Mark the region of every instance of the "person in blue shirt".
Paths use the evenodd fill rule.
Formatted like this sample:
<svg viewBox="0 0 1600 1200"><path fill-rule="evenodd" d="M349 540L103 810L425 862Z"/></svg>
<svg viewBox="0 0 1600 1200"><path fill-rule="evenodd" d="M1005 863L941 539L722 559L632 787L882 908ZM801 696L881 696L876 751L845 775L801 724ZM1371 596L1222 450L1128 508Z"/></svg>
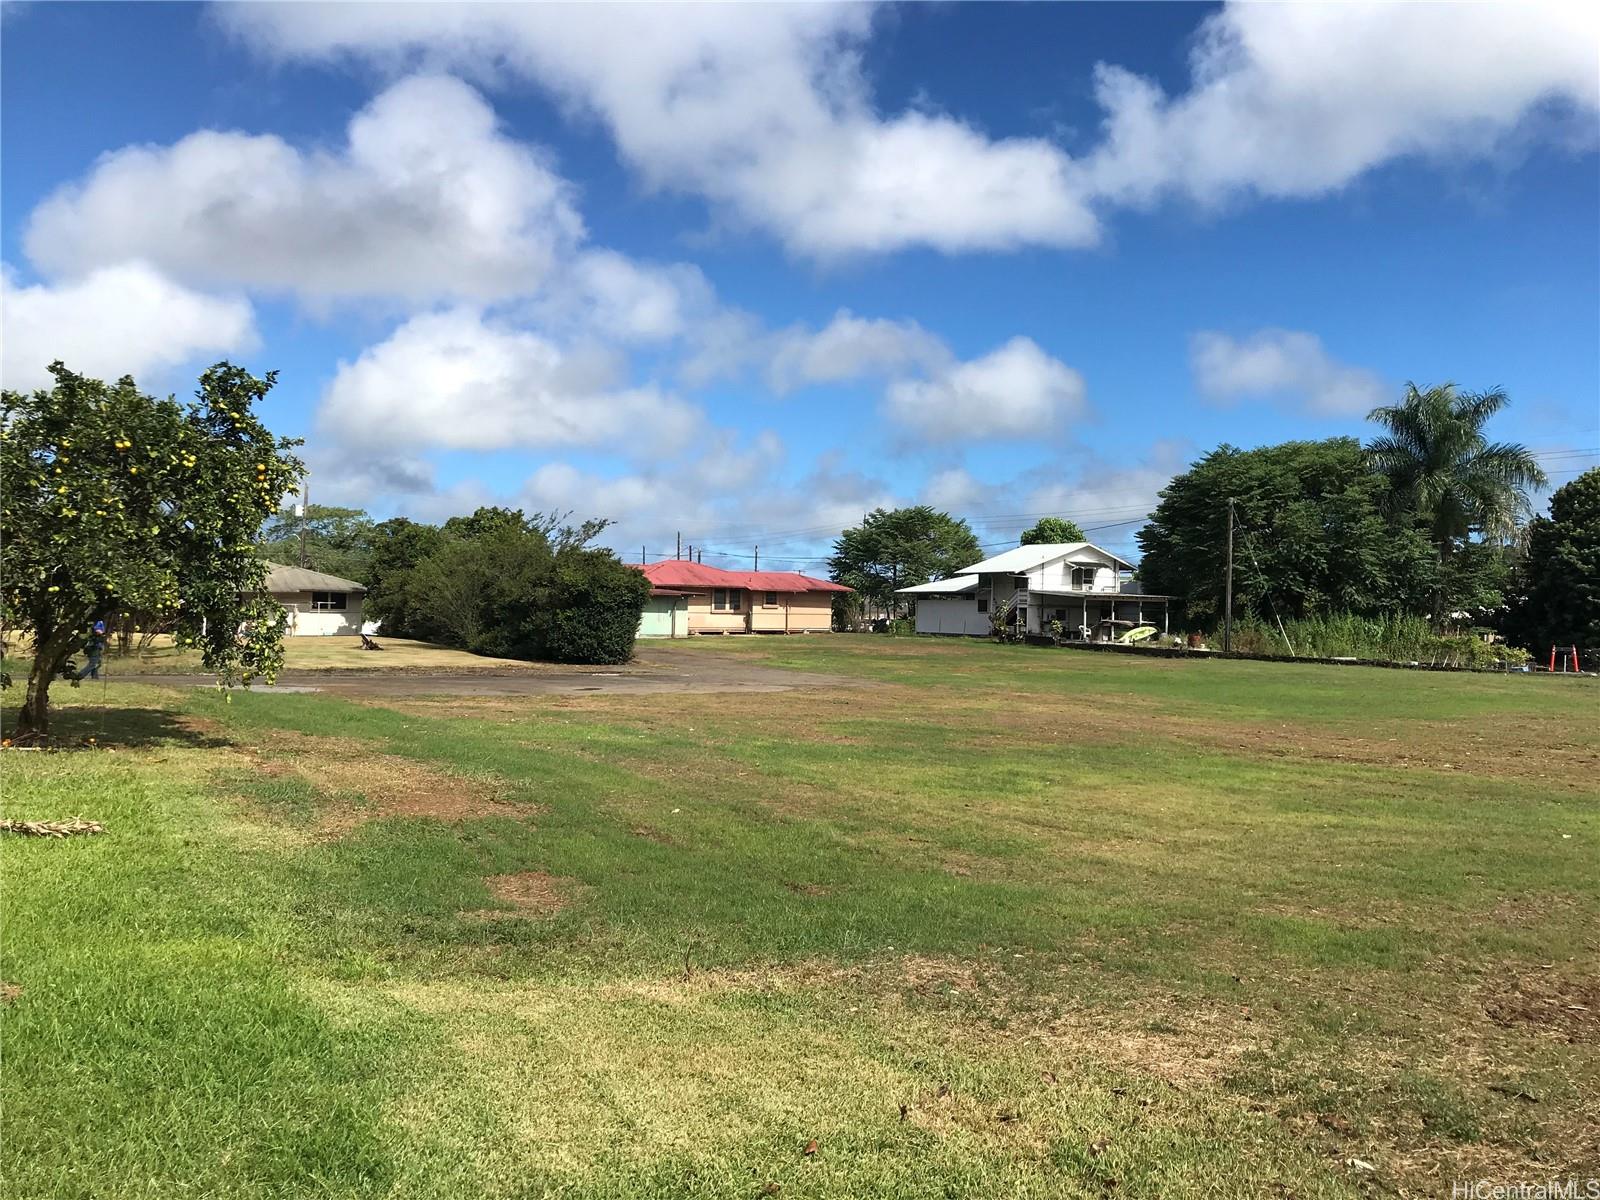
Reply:
<svg viewBox="0 0 1600 1200"><path fill-rule="evenodd" d="M74 683L86 678L99 680L102 660L107 642L105 621L101 620L94 623L90 635L85 644L86 664L74 677Z"/></svg>

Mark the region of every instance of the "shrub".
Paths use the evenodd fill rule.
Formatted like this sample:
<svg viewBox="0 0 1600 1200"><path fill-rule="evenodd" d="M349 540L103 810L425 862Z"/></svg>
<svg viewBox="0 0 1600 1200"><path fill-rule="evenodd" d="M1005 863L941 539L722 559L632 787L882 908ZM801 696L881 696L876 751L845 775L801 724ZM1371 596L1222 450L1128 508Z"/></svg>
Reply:
<svg viewBox="0 0 1600 1200"><path fill-rule="evenodd" d="M621 563L611 551L578 549L556 555L553 574L536 615L540 656L557 662L607 664L623 663L631 659L640 618L650 592L650 581L641 573Z"/></svg>

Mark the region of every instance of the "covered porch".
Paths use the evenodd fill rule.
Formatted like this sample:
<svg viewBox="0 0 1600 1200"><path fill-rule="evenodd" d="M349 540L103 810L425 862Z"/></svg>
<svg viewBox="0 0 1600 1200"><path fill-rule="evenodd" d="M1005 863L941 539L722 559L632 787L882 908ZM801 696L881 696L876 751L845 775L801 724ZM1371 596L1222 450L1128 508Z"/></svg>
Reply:
<svg viewBox="0 0 1600 1200"><path fill-rule="evenodd" d="M1132 592L1035 592L1030 593L1027 614L1027 633L1049 634L1052 621L1060 621L1063 640L1096 642L1113 641L1131 629L1144 625L1153 626L1163 634L1170 633L1170 596Z"/></svg>

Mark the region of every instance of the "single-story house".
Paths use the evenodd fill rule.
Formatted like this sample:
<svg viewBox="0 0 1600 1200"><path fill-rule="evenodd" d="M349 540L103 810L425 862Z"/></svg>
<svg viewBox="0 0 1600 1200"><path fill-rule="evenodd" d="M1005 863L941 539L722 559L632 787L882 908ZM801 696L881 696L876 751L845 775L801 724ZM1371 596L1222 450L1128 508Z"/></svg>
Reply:
<svg viewBox="0 0 1600 1200"><path fill-rule="evenodd" d="M918 633L982 636L990 633L994 614L999 613L1005 624L1033 634L1049 633L1052 620L1060 623L1064 637L1076 640L1110 640L1135 625L1150 624L1168 632L1170 596L1142 592L1130 577L1134 565L1106 550L1086 542L1021 546L962 569L952 578L896 590L899 595L916 602L916 629Z"/></svg>
<svg viewBox="0 0 1600 1200"><path fill-rule="evenodd" d="M653 584L639 627L639 637L672 637L714 633L789 633L826 632L832 629L832 601L834 594L852 591L843 585L790 572L733 571L684 560L670 559L637 566Z"/></svg>
<svg viewBox="0 0 1600 1200"><path fill-rule="evenodd" d="M357 582L321 572L269 562L265 590L287 610L289 617L288 635L356 635L363 631L365 586Z"/></svg>

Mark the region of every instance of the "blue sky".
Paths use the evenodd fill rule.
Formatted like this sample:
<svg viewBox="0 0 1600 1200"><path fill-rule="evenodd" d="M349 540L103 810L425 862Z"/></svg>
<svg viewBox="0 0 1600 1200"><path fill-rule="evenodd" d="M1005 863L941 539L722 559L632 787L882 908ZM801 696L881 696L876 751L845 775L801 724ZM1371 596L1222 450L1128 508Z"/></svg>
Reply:
<svg viewBox="0 0 1600 1200"><path fill-rule="evenodd" d="M5 384L35 386L49 360L182 393L199 366L224 356L282 375L266 414L280 432L306 438L314 498L433 520L490 501L614 518L612 543L629 556L670 550L678 532L728 566L761 544L763 561L813 570L836 531L875 505L928 500L972 520L986 543L1005 543L1039 513L1069 514L1123 553L1165 479L1211 446L1366 432L1362 415L1410 380L1506 387L1514 403L1492 432L1539 449L1556 484L1600 460L1600 34L1584 7L1031 5L624 7L19 4L3 12Z"/></svg>

